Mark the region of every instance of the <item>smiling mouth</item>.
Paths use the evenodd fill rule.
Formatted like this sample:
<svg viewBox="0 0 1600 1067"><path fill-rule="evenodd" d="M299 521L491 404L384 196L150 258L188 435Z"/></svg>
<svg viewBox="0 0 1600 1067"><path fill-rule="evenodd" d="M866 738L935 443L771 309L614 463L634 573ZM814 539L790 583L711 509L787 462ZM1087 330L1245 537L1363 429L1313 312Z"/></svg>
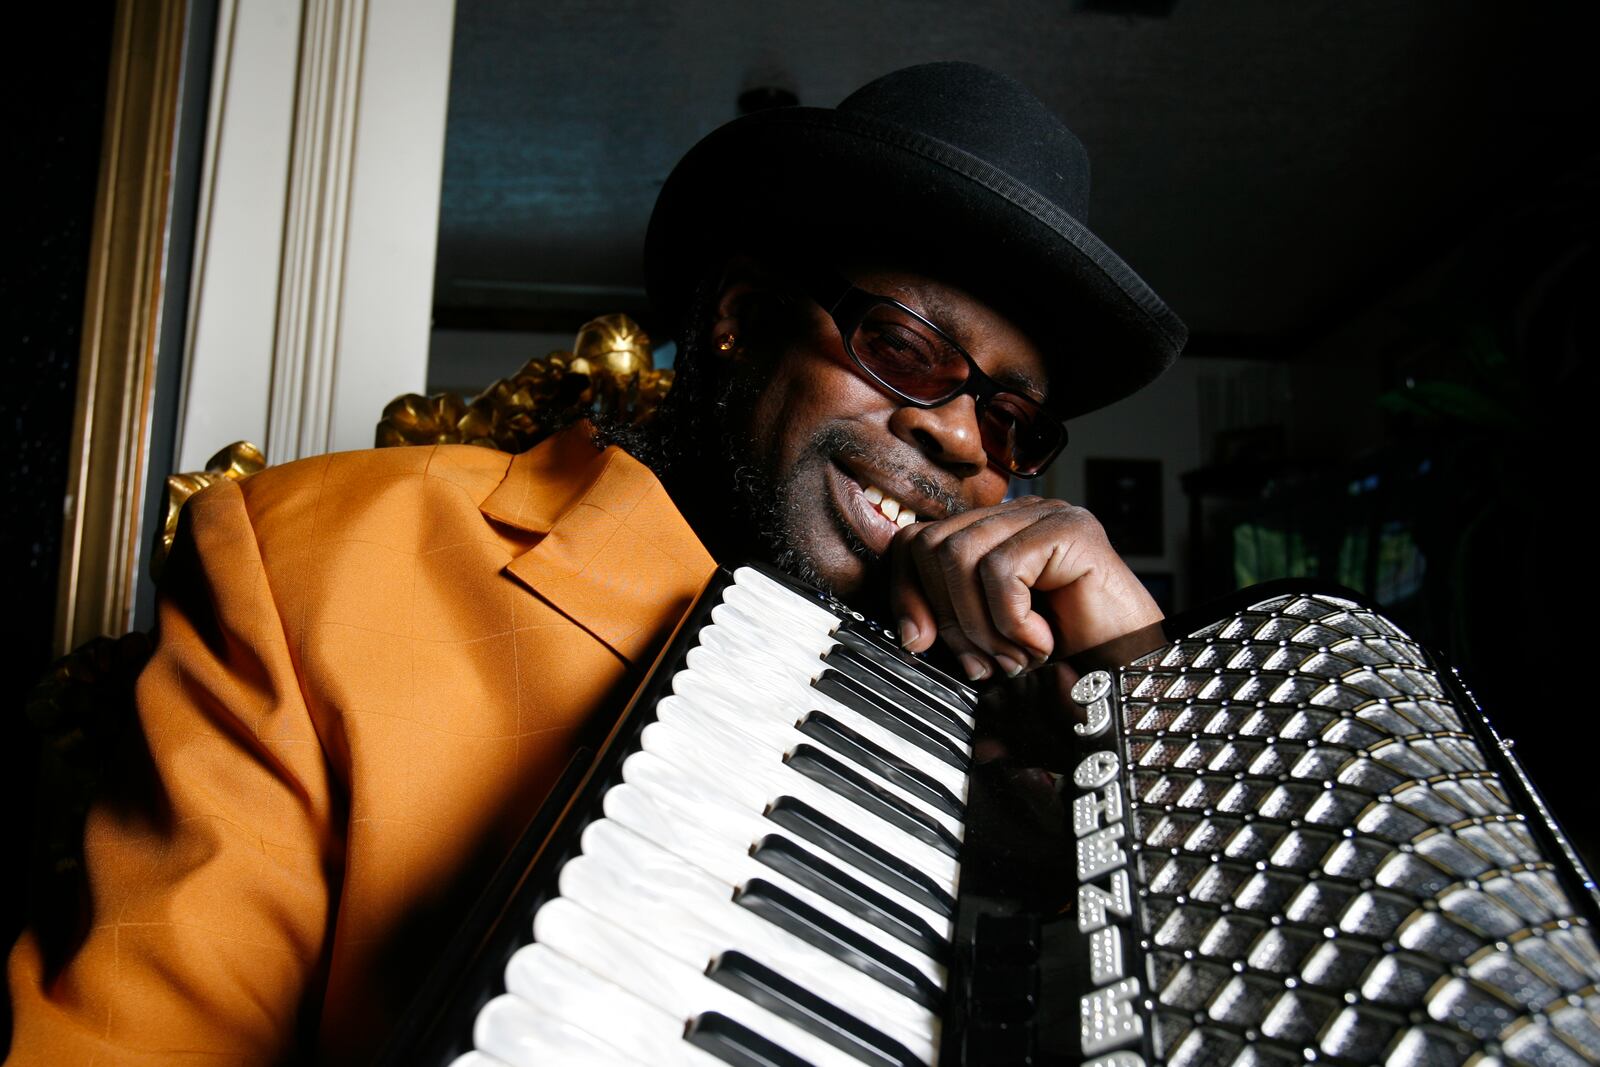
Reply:
<svg viewBox="0 0 1600 1067"><path fill-rule="evenodd" d="M919 515L879 487L860 482L845 468L835 463L834 469L839 476L838 497L842 513L866 547L876 555L884 555L897 530L919 520Z"/></svg>

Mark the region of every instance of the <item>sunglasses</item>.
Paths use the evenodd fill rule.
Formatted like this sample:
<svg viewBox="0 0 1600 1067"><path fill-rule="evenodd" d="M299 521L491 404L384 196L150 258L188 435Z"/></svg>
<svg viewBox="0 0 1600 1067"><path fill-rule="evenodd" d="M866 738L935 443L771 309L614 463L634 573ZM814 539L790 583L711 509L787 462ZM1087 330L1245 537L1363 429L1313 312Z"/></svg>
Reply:
<svg viewBox="0 0 1600 1067"><path fill-rule="evenodd" d="M935 408L968 393L974 396L981 441L991 463L1010 474L1025 478L1037 477L1068 443L1066 425L1032 396L1009 389L985 373L967 351L929 320L894 299L865 292L829 272L813 272L806 281L807 292L834 320L850 358L869 379L899 399L920 408Z"/></svg>

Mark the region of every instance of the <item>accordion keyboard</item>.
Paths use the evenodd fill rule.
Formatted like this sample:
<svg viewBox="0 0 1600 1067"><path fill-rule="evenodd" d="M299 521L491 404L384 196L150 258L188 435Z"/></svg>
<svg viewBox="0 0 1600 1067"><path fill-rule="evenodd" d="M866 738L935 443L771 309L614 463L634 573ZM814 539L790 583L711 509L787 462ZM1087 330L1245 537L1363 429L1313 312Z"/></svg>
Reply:
<svg viewBox="0 0 1600 1067"><path fill-rule="evenodd" d="M952 940L972 717L970 697L958 683L913 669L881 639L754 570L739 569L702 627L602 802L603 814L582 829L580 854L561 866L558 895L542 903L505 973L505 992L482 1007L473 1026L474 1051L456 1060L458 1067L566 1062L931 1064L936 1055Z"/></svg>
<svg viewBox="0 0 1600 1067"><path fill-rule="evenodd" d="M1382 614L1341 591L1264 587L977 693L897 649L885 633L838 603L753 568L720 573L671 644L554 830L509 868L516 880L454 987L444 981L390 1060L476 1067L563 1063L971 1065L1064 1064L1190 1067L1600 1065L1600 894L1515 758L1455 676Z"/></svg>

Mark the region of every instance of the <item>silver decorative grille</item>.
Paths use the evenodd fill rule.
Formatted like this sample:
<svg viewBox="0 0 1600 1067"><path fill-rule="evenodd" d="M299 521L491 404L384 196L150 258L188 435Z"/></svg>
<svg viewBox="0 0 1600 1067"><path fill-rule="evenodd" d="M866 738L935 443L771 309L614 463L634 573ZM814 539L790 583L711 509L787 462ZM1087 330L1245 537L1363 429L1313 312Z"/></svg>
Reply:
<svg viewBox="0 0 1600 1067"><path fill-rule="evenodd" d="M1137 661L1120 674L1120 724L1125 751L1130 851L1145 977L1148 1053L1176 1067L1305 1063L1461 1065L1476 1056L1536 1065L1600 1064L1600 956L1594 933L1555 874L1560 856L1544 846L1484 742L1418 645L1382 616L1338 597L1292 595L1265 600Z"/></svg>

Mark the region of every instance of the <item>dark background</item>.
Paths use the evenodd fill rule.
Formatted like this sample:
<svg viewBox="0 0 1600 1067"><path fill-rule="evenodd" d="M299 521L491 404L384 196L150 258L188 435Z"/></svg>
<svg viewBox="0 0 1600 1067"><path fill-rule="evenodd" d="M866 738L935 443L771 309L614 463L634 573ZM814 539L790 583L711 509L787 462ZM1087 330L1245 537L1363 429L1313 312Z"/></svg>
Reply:
<svg viewBox="0 0 1600 1067"><path fill-rule="evenodd" d="M6 662L0 676L0 803L7 814L0 826L0 853L10 858L0 885L0 941L9 946L16 931L26 886L24 859L32 843L35 740L24 714L24 696L49 666L81 329L99 161L114 5L106 0L34 7L12 39L5 128L11 205L0 285L0 566L0 613Z"/></svg>

